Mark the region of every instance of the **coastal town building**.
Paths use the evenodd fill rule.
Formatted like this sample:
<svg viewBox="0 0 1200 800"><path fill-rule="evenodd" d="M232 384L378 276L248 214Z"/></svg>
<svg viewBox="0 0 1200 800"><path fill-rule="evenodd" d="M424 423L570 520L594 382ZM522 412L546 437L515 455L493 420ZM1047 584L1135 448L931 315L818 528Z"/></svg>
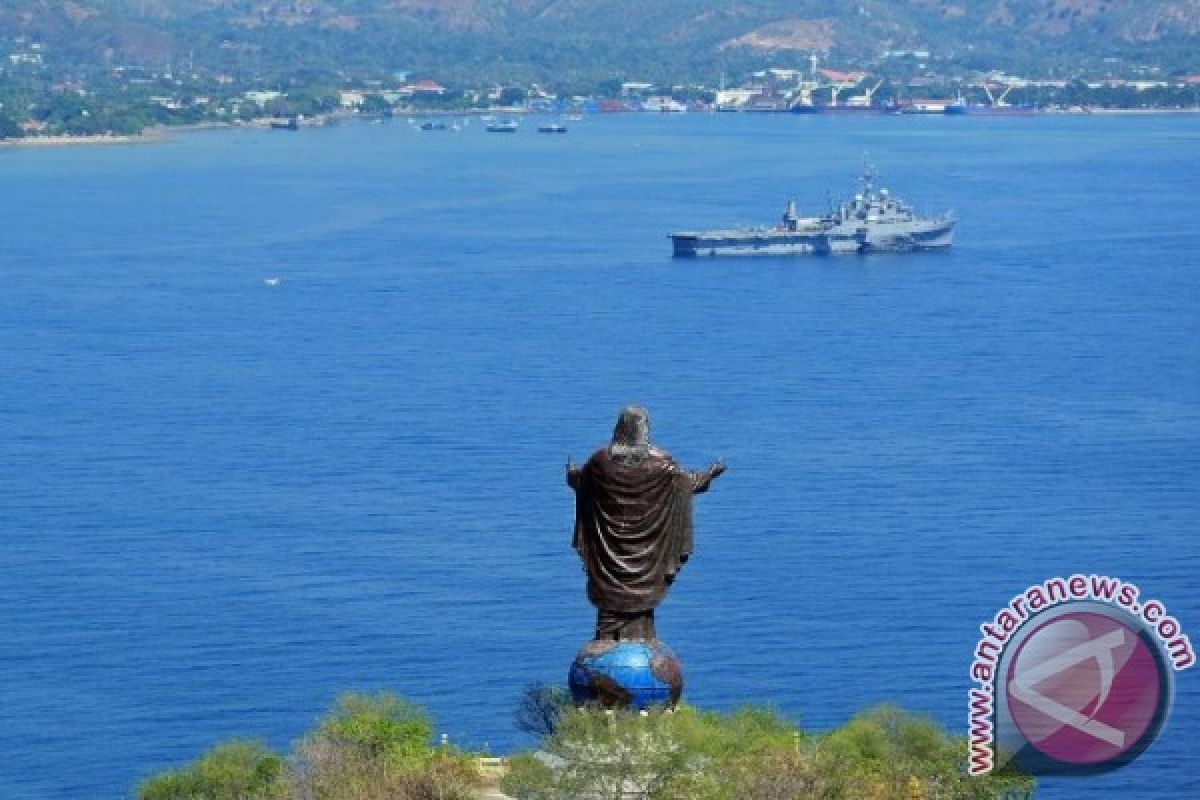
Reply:
<svg viewBox="0 0 1200 800"><path fill-rule="evenodd" d="M259 108L263 108L270 102L283 96L282 92L270 90L253 90L242 93L244 98L256 104Z"/></svg>
<svg viewBox="0 0 1200 800"><path fill-rule="evenodd" d="M408 94L413 95L441 96L447 93L447 88L434 80L426 79L422 79L401 88L402 92L407 90Z"/></svg>

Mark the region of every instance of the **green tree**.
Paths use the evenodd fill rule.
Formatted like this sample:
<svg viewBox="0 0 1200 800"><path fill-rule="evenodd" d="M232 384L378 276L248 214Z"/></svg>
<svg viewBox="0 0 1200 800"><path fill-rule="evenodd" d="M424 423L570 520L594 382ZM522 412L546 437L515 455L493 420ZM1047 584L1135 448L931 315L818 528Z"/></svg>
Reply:
<svg viewBox="0 0 1200 800"><path fill-rule="evenodd" d="M137 800L282 800L285 796L282 759L260 743L251 741L231 741L220 744L196 761L180 769L168 771L145 781L137 788Z"/></svg>
<svg viewBox="0 0 1200 800"><path fill-rule="evenodd" d="M364 113L375 114L380 114L390 111L392 107L381 95L372 93L373 94L366 94L360 107L360 111Z"/></svg>
<svg viewBox="0 0 1200 800"><path fill-rule="evenodd" d="M507 87L501 90L498 101L498 104L502 106L520 106L524 104L527 97L527 93L525 89L520 87Z"/></svg>
<svg viewBox="0 0 1200 800"><path fill-rule="evenodd" d="M311 86L292 90L287 93L286 97L288 113L306 116L314 116L332 111L339 107L340 99L336 91L323 86Z"/></svg>
<svg viewBox="0 0 1200 800"><path fill-rule="evenodd" d="M514 722L518 730L537 736L548 736L555 731L564 715L571 709L572 703L569 691L563 687L544 684L536 684L527 687L523 693L514 714Z"/></svg>
<svg viewBox="0 0 1200 800"><path fill-rule="evenodd" d="M292 116L294 112L292 105L284 96L269 99L263 109L268 115L275 117L283 117Z"/></svg>
<svg viewBox="0 0 1200 800"><path fill-rule="evenodd" d="M0 110L0 140L11 138L18 138L23 136L23 131L15 120L6 113Z"/></svg>

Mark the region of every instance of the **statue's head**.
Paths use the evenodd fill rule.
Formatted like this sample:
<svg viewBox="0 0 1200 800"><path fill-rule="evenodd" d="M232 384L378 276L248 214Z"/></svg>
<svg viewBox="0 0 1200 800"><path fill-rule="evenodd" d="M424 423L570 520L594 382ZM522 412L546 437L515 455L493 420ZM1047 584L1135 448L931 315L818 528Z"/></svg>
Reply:
<svg viewBox="0 0 1200 800"><path fill-rule="evenodd" d="M620 412L614 431L610 447L611 454L618 459L640 460L649 454L649 415L645 408L631 404Z"/></svg>

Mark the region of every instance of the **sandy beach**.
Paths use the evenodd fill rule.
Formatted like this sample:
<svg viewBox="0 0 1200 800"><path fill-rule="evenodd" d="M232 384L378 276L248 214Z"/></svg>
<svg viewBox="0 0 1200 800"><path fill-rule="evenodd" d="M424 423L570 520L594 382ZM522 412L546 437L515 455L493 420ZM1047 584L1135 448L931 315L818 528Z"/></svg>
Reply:
<svg viewBox="0 0 1200 800"><path fill-rule="evenodd" d="M88 145L109 145L140 144L160 141L166 138L164 133L157 131L151 131L146 133L135 135L114 135L110 134L89 136L56 135L48 136L33 136L15 139L8 139L0 140L0 148L9 147L54 147Z"/></svg>

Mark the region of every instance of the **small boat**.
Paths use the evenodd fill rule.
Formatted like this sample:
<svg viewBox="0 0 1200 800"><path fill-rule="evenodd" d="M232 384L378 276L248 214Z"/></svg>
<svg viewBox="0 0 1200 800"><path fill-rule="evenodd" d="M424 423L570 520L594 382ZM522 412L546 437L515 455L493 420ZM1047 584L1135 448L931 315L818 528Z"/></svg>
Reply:
<svg viewBox="0 0 1200 800"><path fill-rule="evenodd" d="M489 123L486 127L486 131L494 133L515 133L519 126L516 120L509 119Z"/></svg>
<svg viewBox="0 0 1200 800"><path fill-rule="evenodd" d="M445 131L449 130L449 126L445 122L439 121L426 121L419 126L422 131Z"/></svg>
<svg viewBox="0 0 1200 800"><path fill-rule="evenodd" d="M565 134L568 130L565 124L559 123L550 123L541 125L537 129L539 133L556 134Z"/></svg>
<svg viewBox="0 0 1200 800"><path fill-rule="evenodd" d="M299 130L299 118L294 116L285 118L272 118L270 122L270 128L278 130L290 130L292 131Z"/></svg>

